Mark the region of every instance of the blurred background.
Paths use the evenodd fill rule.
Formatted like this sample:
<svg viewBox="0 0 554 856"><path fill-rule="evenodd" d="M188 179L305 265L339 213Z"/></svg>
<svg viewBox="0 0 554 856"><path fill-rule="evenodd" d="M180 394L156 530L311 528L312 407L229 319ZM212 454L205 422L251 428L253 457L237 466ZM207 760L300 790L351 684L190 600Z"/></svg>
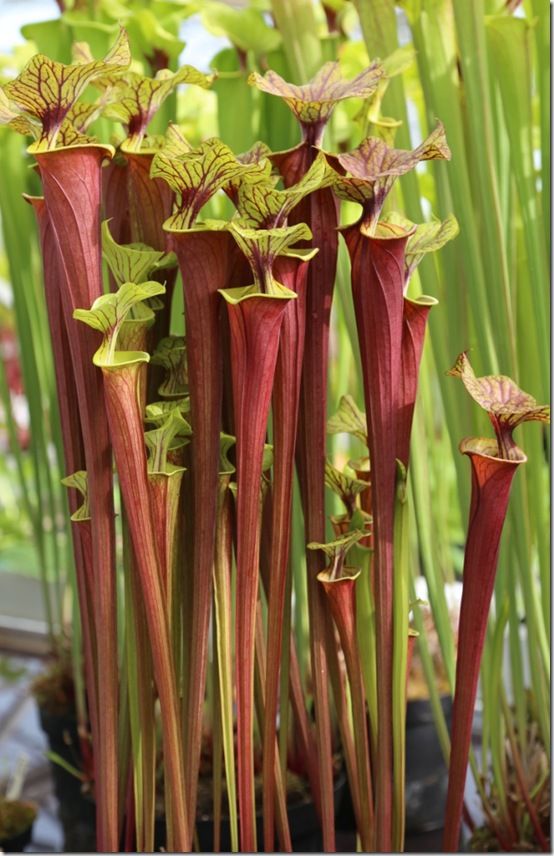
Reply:
<svg viewBox="0 0 554 856"><path fill-rule="evenodd" d="M273 68L291 82L306 82L325 60L338 60L345 77L352 77L379 56L389 76L369 103L354 100L338 105L323 142L326 149L348 151L370 133L400 148L414 148L441 119L452 153L451 163L429 161L398 181L387 205L418 223L455 214L460 236L422 263L410 289L439 298L431 317L414 426L411 482L413 592L428 604L414 607L416 621L429 632L421 634L411 679L411 697L427 699L440 722L440 697L451 690L455 664L455 633L470 485L468 465L456 449L463 436L491 433L486 421L457 381L445 375L460 351L468 349L477 374L506 373L541 402L549 401L549 276L550 100L549 9L544 0L265 0L222 2L207 0L95 0L60 3L32 0L1 0L0 5L0 82L13 77L37 50L69 63L73 41L88 41L95 57L104 55L121 21L129 31L134 58L145 73L152 73L160 59L172 69L185 62L220 75L210 92L186 87L164 105L151 130L161 131L175 115L192 143L219 134L238 154L260 138L277 151L297 143L296 123L281 104L246 85L249 71ZM22 139L0 127L0 649L6 653L49 654L53 637L64 636L74 648L79 644L65 493L59 482L64 472L51 354L34 217L20 196L39 189ZM550 642L549 432L536 425L520 427L518 441L530 459L516 481L503 544L482 675L479 717L481 797L503 802L511 786L505 731L515 721L522 747L529 749L528 729L535 728L543 754L550 748L549 678ZM347 255L342 245L333 308L329 394L329 416L347 392L363 404ZM296 526L296 627L302 632L303 545ZM357 456L356 444L343 436L329 436L329 452L338 466ZM93 129L104 140L113 139L116 128L102 118ZM342 222L355 220L356 205L343 204ZM180 313L176 288L175 329L178 333ZM507 704L498 707L498 692L506 693ZM440 744L446 745L443 720Z"/></svg>

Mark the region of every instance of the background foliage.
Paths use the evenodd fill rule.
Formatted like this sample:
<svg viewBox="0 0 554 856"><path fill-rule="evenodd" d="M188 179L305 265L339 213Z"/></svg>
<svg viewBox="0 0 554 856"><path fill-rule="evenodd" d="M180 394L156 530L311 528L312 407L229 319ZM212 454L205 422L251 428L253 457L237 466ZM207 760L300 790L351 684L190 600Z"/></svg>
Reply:
<svg viewBox="0 0 554 856"><path fill-rule="evenodd" d="M1 79L9 79L37 49L67 63L72 41L88 41L95 56L104 55L121 22L128 28L135 59L150 74L165 54L173 70L182 61L213 67L219 74L210 92L190 88L167 101L150 130L163 129L174 112L193 143L217 133L238 153L261 137L276 151L297 143L294 121L284 105L245 84L249 71L271 67L290 80L304 83L326 59L338 59L346 78L358 73L376 56L384 60L389 75L375 100L338 105L323 146L332 150L352 148L369 132L410 149L430 132L438 116L444 124L453 162L426 162L396 185L388 204L417 223L454 212L460 224L460 237L423 262L411 288L437 297L441 303L431 316L414 428L411 482L414 590L416 577L425 576L448 682L453 683L455 650L444 585L460 572L469 498L469 470L456 448L462 436L486 433L486 422L457 383L444 375L460 351L469 348L477 374L505 372L544 403L549 395L548 267L550 160L549 8L539 0L405 0L396 4L390 0L254 0L246 4L179 0L61 3L61 17L22 27L26 41L0 60ZM2 288L0 381L1 419L0 494L1 566L15 571L22 540L32 537L50 627L62 621L63 590L73 587L59 425L34 219L20 195L38 190L21 140L0 127L1 176L0 187L3 251L0 270L9 288ZM513 701L518 739L525 750L528 720L537 721L543 743L549 752L550 582L548 481L549 439L548 432L522 426L520 441L530 460L517 478L498 571L495 604L482 671L484 774L492 768L492 788L501 802L506 799L505 737ZM335 412L340 396L348 392L363 403L346 251L341 247L333 316L329 413ZM295 517L295 633L306 636L302 532L298 502ZM420 652L438 718L441 711L425 634L420 636ZM340 437L328 440L336 461L344 462L360 451ZM11 330L16 332L25 410L9 348ZM209 57L195 57L195 42L224 46ZM501 665L504 661L513 691L505 700ZM178 332L182 310L176 288L173 332ZM106 139L115 131L103 118L95 130ZM355 207L345 203L341 217L349 223L356 214ZM212 214L226 202L217 199ZM422 618L414 606L416 626ZM498 717L499 695L504 716ZM180 37L189 32L189 46Z"/></svg>

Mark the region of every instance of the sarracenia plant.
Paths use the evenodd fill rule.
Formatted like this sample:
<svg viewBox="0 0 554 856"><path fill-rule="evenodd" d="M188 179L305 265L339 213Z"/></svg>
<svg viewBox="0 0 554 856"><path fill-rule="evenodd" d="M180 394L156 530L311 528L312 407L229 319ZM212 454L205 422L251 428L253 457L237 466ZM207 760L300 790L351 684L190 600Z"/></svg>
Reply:
<svg viewBox="0 0 554 856"><path fill-rule="evenodd" d="M275 258L286 253L297 241L310 239L309 229L303 225L265 230L247 229L231 224L232 234L250 263L254 280L251 286L226 289L221 292L227 303L231 338L231 362L237 450L237 606L236 623L237 645L241 653L236 665L238 710L237 714L239 811L242 849L247 852L256 849L253 734L254 728L254 673L256 608L258 597L259 558L261 519L261 500L260 489L264 446L282 323L289 301L297 299L297 294L275 280L273 268Z"/></svg>
<svg viewBox="0 0 554 856"><path fill-rule="evenodd" d="M283 317L273 393L273 444L274 456L271 527L268 605L267 658L265 688L265 712L263 746L264 850L273 850L275 794L275 726L278 710L279 681L283 646L283 613L286 607L287 572L290 548L290 532L295 449L304 343L308 263L318 250L289 250L275 258L275 275L279 282L298 296L288 304ZM247 177L239 186L236 203L242 222L251 228L272 229L285 225L292 210L307 195L323 186L331 178L323 156L319 155L303 178L296 184L285 190L276 189L272 178L257 174ZM246 239L235 229L234 233L240 244Z"/></svg>
<svg viewBox="0 0 554 856"><path fill-rule="evenodd" d="M355 585L360 574L360 569L345 566L347 550L366 535L364 530L354 530L325 545L314 543L308 544L309 548L323 550L328 560L328 566L318 576L318 580L323 586L339 636L346 663L346 667L351 690L356 752L356 763L359 786L361 828L359 830L363 848L370 853L374 849L373 794L371 766L366 716L366 708L362 674L356 635Z"/></svg>
<svg viewBox="0 0 554 856"><path fill-rule="evenodd" d="M0 119L35 139L31 146L45 195L31 200L40 228L47 305L53 344L70 496L94 768L99 850L116 851L121 840L142 852L154 850L156 810L162 778L168 850L189 851L193 847L203 750L211 745L214 850L222 846L224 794L229 804L232 850L255 851L258 808L263 808L264 850L293 848L286 808L287 774L292 770L306 776L321 823L325 851L335 850L333 725L340 740L362 849L384 851L403 848L406 678L410 648L409 607L411 539L408 535L410 440L428 315L436 300L411 290L410 277L426 253L439 248L458 231L453 217L418 225L382 208L395 180L425 160L450 158L441 124L414 151L392 148L382 138L368 137L351 153L322 151L325 130L337 101L368 98L372 128L385 90L384 68L377 60L350 82L340 78L338 63L327 63L305 86L289 84L273 71L251 77L253 99L267 112L269 94L281 97L299 122L302 139L292 150L272 152L260 141L238 157L218 138L190 146L181 127L171 124L165 136L148 136L148 126L163 101L181 84L209 85L209 78L188 67L149 78L127 70L131 59L124 31L104 61L94 61L85 45L77 45L71 67L38 56L0 91ZM466 558L446 839L448 850L457 843L475 688L504 512L512 476L524 457L510 438L518 421L547 415L506 379L475 378L463 356L457 369L473 396L490 412L498 441L464 441L475 475ZM351 433L362 446L361 457L345 466L326 457L329 328L341 232L350 256L354 330L358 333L366 415L345 395L328 431ZM304 515L307 581L302 580L291 534L295 461ZM99 116L122 124L126 136L116 149L96 143L88 129ZM306 582L310 668L292 625L293 603L302 621ZM339 231L339 200L357 201L363 209L359 221ZM327 535L326 487L345 508L330 517L333 542ZM184 330L171 292L179 270L183 286ZM77 100L90 81L101 91L95 102ZM123 536L123 568L115 561L116 525ZM122 510L115 520L112 455ZM261 770L264 803L256 807L256 777ZM212 219L232 204L237 211L228 221ZM485 584L474 576L477 567L490 569ZM158 775L160 733L164 776ZM212 741L204 740L208 715Z"/></svg>
<svg viewBox="0 0 554 856"><path fill-rule="evenodd" d="M73 549L81 614L84 652L84 667L88 692L89 712L92 734L98 739L97 675L95 666L96 646L93 602L94 598L92 559L90 535L90 517L81 513L76 517L80 506L79 493L86 484L86 473L83 469L86 464L80 421L78 401L68 336L66 330L62 302L62 287L64 271L48 211L43 198L35 197L25 197L34 209L38 226L42 257L45 261L43 275L48 320L54 354L54 365L61 424L64 428L62 437L66 469L71 473L81 473L78 484L66 482L69 492L69 508L74 523L87 519L88 526L74 526ZM80 721L79 725L85 733L87 726L86 721Z"/></svg>
<svg viewBox="0 0 554 856"><path fill-rule="evenodd" d="M151 646L155 681L160 701L160 710L163 726L164 758L167 775L168 847L183 850L188 847L188 835L183 764L182 735L180 730L179 702L165 597L167 586L166 571L160 560L164 558L165 550L160 549L160 533L165 540L165 529L155 528L156 518L151 509L140 401L140 369L150 356L144 351L118 351L118 338L131 310L143 301L163 293L163 286L154 281L140 284L124 283L117 292L99 297L89 310L77 309L73 316L102 334L104 340L94 355L94 364L102 369L107 412L114 454L141 587Z"/></svg>
<svg viewBox="0 0 554 856"><path fill-rule="evenodd" d="M343 230L351 261L351 281L360 348L368 426L368 438L372 477L372 503L375 545L374 595L375 599L379 746L382 759L376 773L376 806L377 848L386 851L391 848L393 783L392 688L393 676L391 639L393 631L394 529L397 441L402 404L399 394L403 374L402 353L406 248L411 232L387 222L378 223L382 207L396 177L412 169L422 159L450 157L441 125L413 152L391 149L380 139L368 138L354 152L330 158L332 165L345 173L337 178L334 188L338 195L357 201L363 206L360 221Z"/></svg>
<svg viewBox="0 0 554 856"><path fill-rule="evenodd" d="M63 274L58 280L59 294L73 367L89 488L91 517L91 536L96 644L95 666L97 688L102 681L103 703L97 708L100 721L97 734L96 774L102 786L98 794L97 824L99 847L108 851L118 850L117 727L118 688L113 512L110 446L101 379L93 369L91 361L95 348L94 336L85 330L78 330L71 320L73 309L89 304L102 294L100 239L101 164L114 153L110 147L96 145L92 138L78 131L72 122L77 100L89 82L100 75L120 72L131 63L126 33L122 31L106 59L68 66L55 62L40 54L32 58L18 77L6 84L2 92L2 120L35 139L28 151L35 156L43 185L44 201L52 232L49 250L43 257L45 268L52 264ZM71 422L61 425L65 437L70 437L75 425ZM91 707L96 705L92 684L89 688ZM81 613L85 615L90 606L82 602Z"/></svg>
<svg viewBox="0 0 554 856"><path fill-rule="evenodd" d="M183 151L183 146L170 146L153 159L152 178L163 180L180 199L178 208L164 224L164 229L169 233L171 246L177 254L183 282L192 417L195 427L193 446L195 461L193 472L194 494L194 577L192 586L191 625L191 661L197 665L190 675L186 721L186 766L189 816L194 819L196 808L196 787L200 758L203 706L206 678L208 634L212 592L212 575L217 498L219 446L223 392L223 353L220 326L220 300L217 293L231 284L229 279L233 269L232 259L235 246L232 237L227 231L196 222L201 210L216 192L244 173L254 169L238 162L228 147L214 138L193 151Z"/></svg>
<svg viewBox="0 0 554 856"><path fill-rule="evenodd" d="M152 162L156 153L165 142L164 138L146 136L148 126L164 102L178 86L186 83L207 87L212 79L190 66L184 66L174 73L162 68L153 79L133 72L121 77L100 78L101 85L109 88L109 99L103 115L122 123L126 135L112 164L106 172L105 191L105 216L113 217L117 227L114 236L119 243L127 241L143 243L157 250L164 250L166 245L163 223L171 213L174 200L174 190L163 180L150 177ZM155 335L159 338L169 333L171 300L176 274L176 264L169 271L165 271L159 281L163 281L166 287L166 301L155 326ZM126 216L121 218L122 210Z"/></svg>
<svg viewBox="0 0 554 856"><path fill-rule="evenodd" d="M476 377L466 354L462 352L450 374L461 378L469 394L487 412L495 433L495 439L467 438L460 445L460 451L469 457L472 470L472 490L463 574L464 585L460 614L448 789L443 846L446 852L458 852L465 785L477 686L489 611L493 592L501 537L507 510L512 482L519 465L526 462L526 456L513 440L513 430L525 421L549 422L551 408L538 405L532 396L524 392L508 377L501 375Z"/></svg>
<svg viewBox="0 0 554 856"><path fill-rule="evenodd" d="M137 561L127 516L123 510L123 531L126 604L131 618L125 625L128 669L128 679L130 740L135 762L132 767L135 829L127 822L126 836L134 833L138 850L147 851L153 848L156 798L156 739L155 696L153 692L154 666L148 637L140 631L147 621L137 570ZM171 466L166 460L167 444L185 420L179 420L176 404L173 409L164 413L155 428L145 434L146 445L151 452L148 464L148 482L156 545L171 628L174 582L171 567L174 543L173 530L178 504L182 467ZM102 225L103 255L117 289L127 282L141 284L166 261L165 255L142 245L120 246L113 240L106 220ZM146 351L155 316L152 307L139 303L132 307L119 332L118 349L128 351ZM146 363L138 368L137 387L137 401L141 410L145 409L147 390ZM150 302L159 299L156 295L151 295Z"/></svg>
<svg viewBox="0 0 554 856"><path fill-rule="evenodd" d="M312 246L319 251L308 271L306 317L311 320L306 326L296 455L305 522L306 541L325 542L325 500L323 471L326 454L327 382L329 326L338 250L338 210L336 200L330 188L323 187L296 206L289 223L305 222L312 231ZM272 70L263 75L253 74L251 80L261 91L282 98L299 122L303 140L294 149L272 155L272 160L279 170L287 187L298 183L309 170L317 156L326 125L337 102L352 97L368 97L375 89L384 72L376 62L350 82L342 79L338 63L326 63L310 83L300 86L288 83ZM326 647L329 641L330 625L317 575L323 568L319 554L309 550L307 557L311 664L313 677L319 772L325 849L334 851L333 812L333 784L331 758L331 726L329 713Z"/></svg>
<svg viewBox="0 0 554 856"><path fill-rule="evenodd" d="M176 75L162 68L153 79L134 72L123 77L112 74L102 75L93 82L102 90L103 114L121 123L127 133L110 164L104 171L103 188L103 214L110 219L114 238L118 243L135 242L162 251L166 248L162 223L171 212L174 199L171 189L162 181L149 179L152 160L156 152L164 142L164 138L146 137L148 126L165 100L179 84L192 83L203 86L209 86L209 78L189 66L184 66ZM152 334L157 340L169 332L171 299L177 271L174 257L167 257L163 272L153 271L152 276L165 284L166 298L157 314ZM87 43L79 45L79 53L87 57ZM152 380L156 382L156 373L152 372Z"/></svg>

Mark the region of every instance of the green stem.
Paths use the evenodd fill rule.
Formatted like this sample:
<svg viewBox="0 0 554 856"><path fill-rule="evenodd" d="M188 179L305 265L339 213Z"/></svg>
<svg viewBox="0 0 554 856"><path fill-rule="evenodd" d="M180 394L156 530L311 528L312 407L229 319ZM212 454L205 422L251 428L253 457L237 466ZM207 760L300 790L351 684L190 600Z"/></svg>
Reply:
<svg viewBox="0 0 554 856"><path fill-rule="evenodd" d="M393 710L393 769L394 785L392 849L402 853L404 845L405 821L405 779L406 757L406 680L408 649L409 577L409 560L410 556L409 535L409 512L405 469L401 473L400 466L397 478L394 531L394 549L395 563L393 609Z"/></svg>
<svg viewBox="0 0 554 856"><path fill-rule="evenodd" d="M215 549L214 574L215 627L216 633L216 656L218 665L219 697L221 708L221 722L226 781L228 797L232 852L239 852L237 800L234 754L233 709L233 670L232 663L231 594L232 532L231 498L229 492L229 477L220 476L217 515Z"/></svg>

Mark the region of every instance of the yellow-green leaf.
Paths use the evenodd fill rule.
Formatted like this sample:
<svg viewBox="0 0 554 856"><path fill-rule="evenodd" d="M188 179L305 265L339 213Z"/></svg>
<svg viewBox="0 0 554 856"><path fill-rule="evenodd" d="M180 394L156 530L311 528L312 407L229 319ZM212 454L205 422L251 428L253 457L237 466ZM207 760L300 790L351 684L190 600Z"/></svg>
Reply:
<svg viewBox="0 0 554 856"><path fill-rule="evenodd" d="M11 107L9 99L3 88L0 88L0 124L7 124L19 116L19 111Z"/></svg>
<svg viewBox="0 0 554 856"><path fill-rule="evenodd" d="M356 403L351 395L348 394L341 397L338 410L334 415L330 417L327 423L327 432L330 434L347 433L357 438L367 447L368 443L366 414L359 409Z"/></svg>
<svg viewBox="0 0 554 856"><path fill-rule="evenodd" d="M40 140L34 146L38 151L55 147L59 130L69 112L86 87L94 78L119 71L129 66L131 59L128 41L125 30L121 29L115 44L103 60L68 65L51 59L42 54L35 55L27 64L18 77L4 85L4 95L24 113L40 121L42 128Z"/></svg>
<svg viewBox="0 0 554 856"><path fill-rule="evenodd" d="M178 406L181 414L190 413L190 400L188 396L178 399L156 401L146 406L144 418L146 422L156 425L163 422L168 412Z"/></svg>
<svg viewBox="0 0 554 856"><path fill-rule="evenodd" d="M448 215L444 221L434 220L429 223L424 223L417 225L395 212L391 212L382 218L381 222L390 223L400 226L407 232L414 230L407 242L405 254L406 268L406 279L409 279L425 255L429 252L437 251L459 234L459 223L453 214Z"/></svg>
<svg viewBox="0 0 554 856"><path fill-rule="evenodd" d="M170 123L166 132L165 141L164 153L174 157L178 157L193 150L193 147L186 137L184 130L181 126L174 123Z"/></svg>
<svg viewBox="0 0 554 856"><path fill-rule="evenodd" d="M255 289L260 293L273 294L278 293L277 284L273 278L272 268L275 258L281 255L290 253L292 246L300 241L311 239L312 235L309 227L305 224L297 224L293 226L270 229L257 229L244 226L240 221L230 221L229 230L249 262L253 273Z"/></svg>
<svg viewBox="0 0 554 856"><path fill-rule="evenodd" d="M128 136L124 147L134 151L138 149L146 133L147 126L163 103L177 85L186 83L195 84L207 89L212 79L191 66L185 65L174 73L166 69L160 70L153 79L134 72L129 72L115 83L111 96L111 102L106 108L104 112L107 117L119 121L124 125Z"/></svg>
<svg viewBox="0 0 554 856"><path fill-rule="evenodd" d="M520 389L512 379L504 375L495 375L476 377L466 352L462 352L457 359L455 365L448 373L453 376L460 377L470 395L482 408L513 427L524 421L535 421L550 422L550 408L546 405L538 405L534 397Z"/></svg>
<svg viewBox="0 0 554 856"><path fill-rule="evenodd" d="M269 158L271 154L271 150L267 144L262 141L256 141L247 151L238 155L237 160L244 164L259 164L263 162L266 169L268 163L271 169Z"/></svg>
<svg viewBox="0 0 554 856"><path fill-rule="evenodd" d="M265 181L260 177L252 179L250 175L244 176L239 185L236 205L242 221L247 227L270 229L284 226L290 213L303 198L313 192L334 183L336 173L329 167L324 154L319 152L314 162L298 183L284 190L276 189L273 181L269 176Z"/></svg>
<svg viewBox="0 0 554 856"><path fill-rule="evenodd" d="M274 454L273 449L273 445L265 443L264 447L262 459L262 473L266 473L273 466Z"/></svg>
<svg viewBox="0 0 554 856"><path fill-rule="evenodd" d="M156 474L160 473L168 475L178 471L182 471L182 467L177 468L167 461L167 455L175 439L179 438L181 445L187 442L191 432L190 426L182 416L178 405L172 407L167 410L162 421L158 422L155 428L145 432L145 442L149 453L147 465L149 474Z"/></svg>
<svg viewBox="0 0 554 856"><path fill-rule="evenodd" d="M350 549L363 538L368 534L362 530L354 529L329 542L325 543L311 542L307 544L308 549L313 550L320 550L326 555L328 562L327 572L331 581L340 577L343 569L346 556Z"/></svg>
<svg viewBox="0 0 554 856"><path fill-rule="evenodd" d="M182 398L188 389L188 379L186 357L185 337L172 335L164 338L160 341L151 359L152 364L162 366L166 371L166 377L158 389L158 395L167 398Z"/></svg>
<svg viewBox="0 0 554 856"><path fill-rule="evenodd" d="M273 188L279 179L279 175L272 175L272 164L269 157L271 151L265 143L258 141L247 151L237 155L237 161L245 165L249 165L253 168L243 175L242 173L231 179L225 189L228 194L235 204L237 203L238 193L243 180L248 179L249 184L253 184L258 182L267 186Z"/></svg>
<svg viewBox="0 0 554 856"><path fill-rule="evenodd" d="M545 423L550 422L550 407L546 405L538 405L534 397L520 389L512 379L504 375L495 375L476 377L466 352L462 352L458 357L455 364L448 374L460 378L471 396L488 414L495 431L500 456L509 459L519 459L520 452L512 438L512 432L520 424L527 421L537 421Z"/></svg>
<svg viewBox="0 0 554 856"><path fill-rule="evenodd" d="M222 432L220 435L220 449L219 472L220 475L231 475L236 472L236 468L229 458L229 451L236 443L236 437Z"/></svg>
<svg viewBox="0 0 554 856"><path fill-rule="evenodd" d="M116 351L118 336L131 310L141 302L151 297L165 293L165 287L157 282L151 281L139 284L128 282L123 283L117 292L105 294L96 299L89 310L77 309L73 312L73 317L103 334L103 342L94 356L95 365L107 366L119 364L125 359ZM146 353L144 358L149 359Z"/></svg>
<svg viewBox="0 0 554 856"><path fill-rule="evenodd" d="M303 126L316 125L324 125L328 120L337 102L352 97L367 98L374 92L384 72L380 63L376 61L350 81L342 79L339 62L326 62L309 83L300 86L287 82L276 72L269 70L262 76L256 72L250 75L249 82L262 91L282 98Z"/></svg>
<svg viewBox="0 0 554 856"><path fill-rule="evenodd" d="M333 465L329 459L325 460L325 472L324 477L325 485L339 497L345 506L350 515L354 512L356 505L356 498L359 494L368 489L369 485L367 481L363 481L340 470Z"/></svg>
<svg viewBox="0 0 554 856"><path fill-rule="evenodd" d="M83 500L82 504L71 516L71 520L75 522L84 522L90 520L89 494L88 489L88 475L86 471L76 471L76 472L62 479L61 482L65 487L77 489L82 496Z"/></svg>
<svg viewBox="0 0 554 856"><path fill-rule="evenodd" d="M339 175L333 188L339 197L358 202L364 207L364 219L372 225L376 224L384 202L394 183L396 178L410 171L421 161L433 159L450 159L451 154L447 144L443 125L439 122L437 126L421 144L413 150L396 149L388 146L383 140L377 137L368 137L352 152L329 157L332 166L338 163L346 175Z"/></svg>
<svg viewBox="0 0 554 856"><path fill-rule="evenodd" d="M120 245L115 242L109 230L109 221L105 220L102 224L102 253L118 286L126 282L131 282L139 284L147 280L149 274L159 267L164 257L164 252L156 251L145 245Z"/></svg>
<svg viewBox="0 0 554 856"><path fill-rule="evenodd" d="M172 148L157 153L153 159L151 177L162 178L180 197L179 210L164 223L164 228L169 231L182 231L192 227L202 208L217 191L225 187L229 182L242 174L256 170L256 165L240 163L229 148L217 138L209 138L197 148L176 157Z"/></svg>

